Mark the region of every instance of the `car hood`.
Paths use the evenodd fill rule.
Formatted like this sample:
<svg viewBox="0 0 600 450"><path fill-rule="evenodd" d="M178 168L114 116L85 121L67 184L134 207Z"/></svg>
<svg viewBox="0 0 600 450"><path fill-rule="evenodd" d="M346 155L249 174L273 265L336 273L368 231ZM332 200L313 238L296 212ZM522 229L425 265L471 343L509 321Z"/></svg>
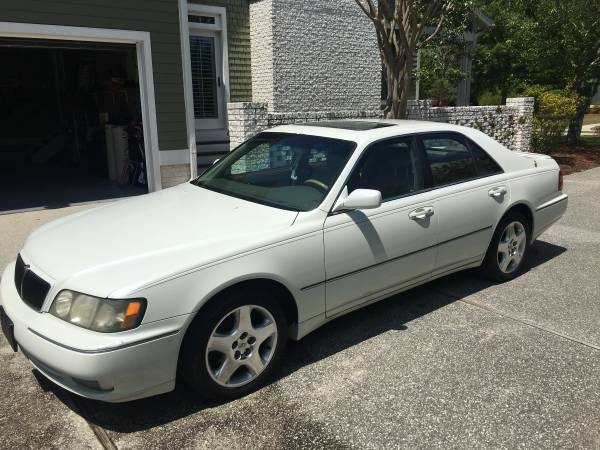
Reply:
<svg viewBox="0 0 600 450"><path fill-rule="evenodd" d="M62 218L42 226L27 239L22 253L33 269L70 289L79 290L92 295L108 296L116 289L122 290L125 285L130 290L148 283L264 245L277 236L277 231L289 228L297 216L296 212L279 209L235 198L186 183L173 188L113 203Z"/></svg>

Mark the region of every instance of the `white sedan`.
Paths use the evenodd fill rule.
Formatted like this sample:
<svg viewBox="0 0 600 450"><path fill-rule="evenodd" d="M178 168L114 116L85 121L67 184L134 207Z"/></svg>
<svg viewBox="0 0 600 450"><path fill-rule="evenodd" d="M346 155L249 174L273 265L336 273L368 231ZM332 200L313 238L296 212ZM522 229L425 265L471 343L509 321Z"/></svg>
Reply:
<svg viewBox="0 0 600 450"><path fill-rule="evenodd" d="M282 358L288 338L298 340L328 321L363 306L450 273L476 267L495 281L509 281L523 270L531 242L565 213L567 205L558 164L547 155L512 152L475 129L428 122L394 121L338 121L276 127L249 139L195 180L172 188L81 212L44 225L28 238L17 260L6 267L0 284L2 328L14 350L20 350L42 374L67 389L82 396L114 403L170 392L181 379L204 397L223 399L239 397L263 385Z"/></svg>

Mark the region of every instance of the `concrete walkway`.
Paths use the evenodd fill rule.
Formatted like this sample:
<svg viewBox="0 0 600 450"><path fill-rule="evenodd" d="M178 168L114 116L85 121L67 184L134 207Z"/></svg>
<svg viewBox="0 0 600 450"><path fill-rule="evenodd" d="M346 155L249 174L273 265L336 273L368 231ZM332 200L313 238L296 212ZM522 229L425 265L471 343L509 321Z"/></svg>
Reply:
<svg viewBox="0 0 600 450"><path fill-rule="evenodd" d="M599 127L600 129L600 123L584 125L582 125L582 135L587 136L592 136L597 135L599 134L595 131L595 127Z"/></svg>
<svg viewBox="0 0 600 450"><path fill-rule="evenodd" d="M220 405L205 405L184 389L160 397L121 405L103 404L76 398L47 383L38 384L21 353L13 354L3 340L0 347L0 447L135 448L435 448L600 448L600 216L600 168L565 177L565 191L571 196L568 214L536 243L531 254L531 270L517 279L504 285L491 285L470 273L458 274L379 303L331 323L289 348L285 365L277 380L262 390L243 399ZM27 234L41 223L80 208L0 216L0 266L13 259Z"/></svg>

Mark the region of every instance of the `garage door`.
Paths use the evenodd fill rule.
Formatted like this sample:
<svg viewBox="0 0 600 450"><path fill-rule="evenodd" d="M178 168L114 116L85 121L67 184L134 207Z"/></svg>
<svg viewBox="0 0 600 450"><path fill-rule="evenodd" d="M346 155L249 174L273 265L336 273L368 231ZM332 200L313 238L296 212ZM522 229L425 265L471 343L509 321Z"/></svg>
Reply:
<svg viewBox="0 0 600 450"><path fill-rule="evenodd" d="M3 69L0 73L0 95L2 102L0 109L0 213L39 208L52 208L65 205L108 200L147 192L146 164L136 50L136 45L29 39L0 38L0 55Z"/></svg>

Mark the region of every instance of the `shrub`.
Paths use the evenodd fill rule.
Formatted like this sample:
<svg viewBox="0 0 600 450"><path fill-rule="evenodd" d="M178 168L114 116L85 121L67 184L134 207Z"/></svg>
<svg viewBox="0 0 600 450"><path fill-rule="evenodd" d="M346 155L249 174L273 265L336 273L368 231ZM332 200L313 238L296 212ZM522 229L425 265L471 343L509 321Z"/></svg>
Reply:
<svg viewBox="0 0 600 450"><path fill-rule="evenodd" d="M568 126L571 119L576 113L579 97L570 91L556 90L549 89L543 86L535 85L527 86L524 90L523 95L535 98L535 108L533 122L532 140L531 145L533 150L537 152L547 152L563 141Z"/></svg>
<svg viewBox="0 0 600 450"><path fill-rule="evenodd" d="M478 105L483 106L487 106L502 105L502 96L498 93L493 93L490 91L485 91L479 96L478 100Z"/></svg>
<svg viewBox="0 0 600 450"><path fill-rule="evenodd" d="M429 86L427 86L426 93L427 97L432 100L435 106L445 106L454 103L456 100L456 87L451 84L448 80L442 79L433 80Z"/></svg>

